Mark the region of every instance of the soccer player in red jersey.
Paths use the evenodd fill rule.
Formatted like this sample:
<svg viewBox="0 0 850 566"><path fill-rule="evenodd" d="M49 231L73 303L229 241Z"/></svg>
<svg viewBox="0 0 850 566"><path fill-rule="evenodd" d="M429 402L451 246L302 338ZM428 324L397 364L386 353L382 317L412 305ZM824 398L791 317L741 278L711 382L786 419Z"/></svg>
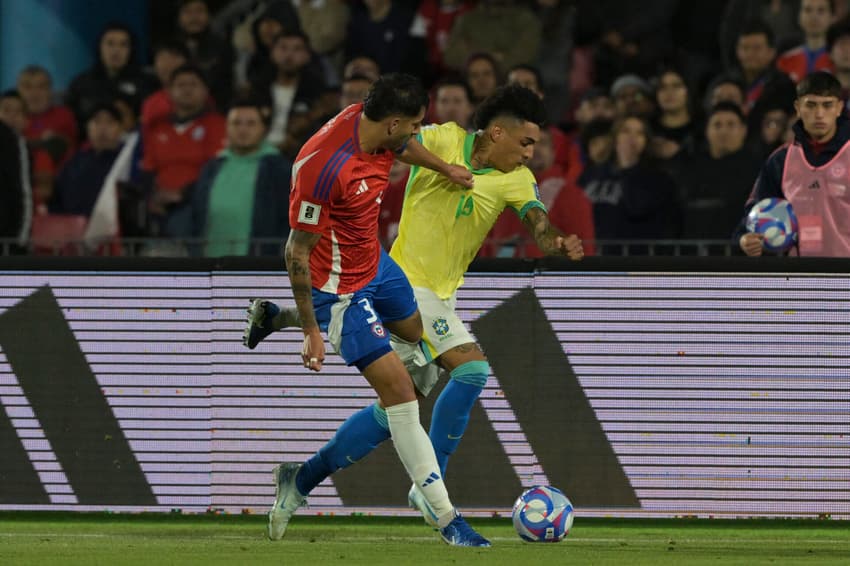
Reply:
<svg viewBox="0 0 850 566"><path fill-rule="evenodd" d="M320 372L326 354L321 330L346 363L357 367L379 396L380 403L357 413L343 424L331 445L302 464L285 463L275 468L276 500L269 514L269 537L275 541L283 536L289 521L306 496L323 478L363 456L374 447L362 442L382 421L388 428L401 462L434 510L436 522L446 543L461 546L490 546L489 542L472 529L451 504L430 439L419 422L419 410L413 382L400 357L390 348L390 333L414 344L422 337L422 324L411 286L403 272L383 249L377 237L380 205L396 155L409 163L438 171L455 183L471 187L471 174L465 167L449 165L410 139L419 132L429 97L415 77L393 73L376 80L363 103L351 105L327 123L302 147L292 168L290 206L291 231L284 256L304 336L302 356L305 367Z"/></svg>

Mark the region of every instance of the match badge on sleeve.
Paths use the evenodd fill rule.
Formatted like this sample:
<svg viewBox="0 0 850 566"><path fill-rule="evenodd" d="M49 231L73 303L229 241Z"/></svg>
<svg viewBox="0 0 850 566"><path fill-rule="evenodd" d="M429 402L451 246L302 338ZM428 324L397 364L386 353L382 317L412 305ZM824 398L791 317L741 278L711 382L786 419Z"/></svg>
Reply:
<svg viewBox="0 0 850 566"><path fill-rule="evenodd" d="M314 225L318 224L322 206L304 201L301 204L298 219L299 223Z"/></svg>
<svg viewBox="0 0 850 566"><path fill-rule="evenodd" d="M538 183L532 183L535 196L536 200L540 200L540 193Z"/></svg>

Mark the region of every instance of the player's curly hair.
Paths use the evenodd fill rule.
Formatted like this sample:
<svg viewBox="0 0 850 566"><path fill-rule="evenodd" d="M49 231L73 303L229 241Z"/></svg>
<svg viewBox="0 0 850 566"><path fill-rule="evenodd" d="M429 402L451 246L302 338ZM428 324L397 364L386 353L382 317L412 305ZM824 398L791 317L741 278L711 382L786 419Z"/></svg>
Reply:
<svg viewBox="0 0 850 566"><path fill-rule="evenodd" d="M423 109L428 107L429 99L427 93L419 80L412 75L400 73L392 73L381 76L373 83L364 101L364 112L367 118L374 121L380 121L391 116L416 117Z"/></svg>
<svg viewBox="0 0 850 566"><path fill-rule="evenodd" d="M534 123L540 126L544 125L546 118L546 112L542 100L531 90L516 84L510 84L498 88L480 104L474 115L473 122L474 128L478 130L486 129L497 117L509 117L520 121Z"/></svg>

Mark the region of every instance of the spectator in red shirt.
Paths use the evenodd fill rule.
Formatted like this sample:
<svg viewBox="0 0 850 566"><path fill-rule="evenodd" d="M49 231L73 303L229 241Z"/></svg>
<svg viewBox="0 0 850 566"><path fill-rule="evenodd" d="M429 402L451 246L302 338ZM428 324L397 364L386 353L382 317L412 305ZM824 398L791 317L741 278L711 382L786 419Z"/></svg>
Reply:
<svg viewBox="0 0 850 566"><path fill-rule="evenodd" d="M596 254L594 242L595 236L592 205L582 189L575 183L569 180L563 167L555 159L555 149L551 132L547 129L542 129L540 141L535 144L534 153L528 164L538 181L539 199L547 208L551 222L557 229L566 234L574 234L582 240L586 256ZM494 226L481 253L482 256L508 257L544 257L533 238L516 214L506 210Z"/></svg>
<svg viewBox="0 0 850 566"><path fill-rule="evenodd" d="M433 77L443 76L448 69L444 62L444 55L449 35L457 18L471 9L474 3L468 0L423 0L414 18L410 31L410 37L424 41L427 61L427 66Z"/></svg>
<svg viewBox="0 0 850 566"><path fill-rule="evenodd" d="M173 113L173 105L168 90L170 79L175 70L188 63L190 59L189 52L182 43L174 41L167 41L157 46L154 51L153 68L161 88L146 98L142 104L140 121L143 132L157 122L167 118Z"/></svg>
<svg viewBox="0 0 850 566"><path fill-rule="evenodd" d="M29 66L22 70L18 76L17 89L24 101L28 115L28 122L24 134L31 151L44 150L50 157L53 165L51 173L44 171L42 175L37 175L33 180L34 197L37 203L43 203L50 199L52 192L53 174L65 161L77 145L77 129L75 117L67 107L53 104L52 78L44 68L36 66Z"/></svg>
<svg viewBox="0 0 850 566"><path fill-rule="evenodd" d="M786 74L796 83L812 72L823 70L833 72L834 68L827 49L827 33L835 11L834 0L802 0L800 7L798 18L799 25L805 35L805 40L803 44L787 51L778 57L776 64L777 68Z"/></svg>
<svg viewBox="0 0 850 566"><path fill-rule="evenodd" d="M166 206L182 201L186 187L196 180L204 163L216 156L226 143L226 125L224 117L207 107L209 92L202 70L192 65L183 65L172 74L169 92L175 110L170 120L158 122L149 129L145 140L142 169L154 176L154 188L150 209L154 214L163 214Z"/></svg>

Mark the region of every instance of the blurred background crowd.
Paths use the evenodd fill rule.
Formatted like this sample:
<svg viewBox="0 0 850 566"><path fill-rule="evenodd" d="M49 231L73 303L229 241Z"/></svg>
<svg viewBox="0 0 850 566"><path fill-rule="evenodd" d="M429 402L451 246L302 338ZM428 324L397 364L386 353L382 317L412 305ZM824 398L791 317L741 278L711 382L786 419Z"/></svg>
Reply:
<svg viewBox="0 0 850 566"><path fill-rule="evenodd" d="M306 139L343 107L359 101L381 73L404 71L419 76L432 94L426 122L453 121L468 128L477 104L501 83L521 83L544 99L550 119L530 165L553 223L563 232L579 234L591 254L664 254L709 255L737 253L731 237L744 212L744 204L767 156L787 140L794 120L795 83L811 71L828 70L850 89L850 24L847 0L350 0L187 0L172 2L151 2L150 35L141 39L126 22L113 21L92 38L92 65L59 89L44 62L33 60L19 69L0 95L0 254L277 255L288 233L288 191L293 159ZM516 215L508 210L494 228L481 253L498 257L534 257L538 252ZM398 163L383 203L380 238L388 246L396 234L408 170Z"/></svg>

